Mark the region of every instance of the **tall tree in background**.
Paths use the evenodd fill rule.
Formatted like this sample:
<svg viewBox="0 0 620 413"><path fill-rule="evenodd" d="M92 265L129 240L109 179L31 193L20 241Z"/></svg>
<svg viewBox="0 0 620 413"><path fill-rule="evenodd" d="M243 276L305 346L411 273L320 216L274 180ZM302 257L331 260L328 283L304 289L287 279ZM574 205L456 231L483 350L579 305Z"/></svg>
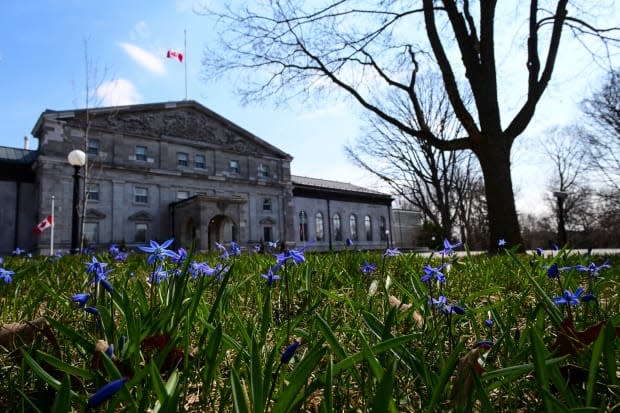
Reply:
<svg viewBox="0 0 620 413"><path fill-rule="evenodd" d="M603 86L582 102L582 109L584 113L587 130L581 134L584 145L588 150L588 159L591 167L601 175L602 179L608 186L607 194L620 194L620 68L609 73L608 77Z"/></svg>
<svg viewBox="0 0 620 413"><path fill-rule="evenodd" d="M470 0L423 0L414 4L395 0L379 1L335 1L305 10L303 2L284 0L268 2L263 8L244 5L240 12L228 8L224 13L210 12L225 26L215 50L207 51L204 63L208 76L237 69L246 70L250 77L241 87L244 99L275 97L282 99L313 91L327 91L334 85L357 101L362 107L396 129L443 151L471 150L479 160L484 180L489 225L490 249L501 237L511 245L522 244L515 204L510 165L513 142L528 126L552 76L563 33L567 27L577 34L598 36L604 40L603 33L595 28L593 22L585 22L568 14L568 0L550 1L552 8L542 8L537 0L529 0L527 11L522 6L525 2L513 6L516 20L526 20L522 63L527 75L520 86L525 95L511 119L502 123L496 57L496 0L478 1L478 9L471 7ZM462 135L443 139L431 129L415 86L419 72L425 66L429 72L439 71L452 108L464 131ZM417 128L399 113L385 111L384 101L389 91L409 100L415 115ZM461 96L473 96L473 107L468 107ZM511 75L510 82L515 87L521 78ZM464 76L467 90L462 89L459 82Z"/></svg>
<svg viewBox="0 0 620 413"><path fill-rule="evenodd" d="M356 164L379 178L403 199L420 211L425 221L429 221L436 227L441 229L442 238L452 239L457 221L465 216L466 201L478 174L477 162L470 151L441 151L422 139L411 135L394 127L383 119L378 117L372 117L367 122L369 127L367 133L358 138L355 145L348 145L345 150L349 158ZM436 76L430 76L418 80L415 86L422 110L426 115L426 123L436 136L445 140L461 133L461 127L453 112L447 95L441 85L441 79ZM408 121L408 127L415 130L420 128L416 121L415 110L411 105L411 101L394 94L392 99L387 99L383 108L384 112L399 113L401 118Z"/></svg>

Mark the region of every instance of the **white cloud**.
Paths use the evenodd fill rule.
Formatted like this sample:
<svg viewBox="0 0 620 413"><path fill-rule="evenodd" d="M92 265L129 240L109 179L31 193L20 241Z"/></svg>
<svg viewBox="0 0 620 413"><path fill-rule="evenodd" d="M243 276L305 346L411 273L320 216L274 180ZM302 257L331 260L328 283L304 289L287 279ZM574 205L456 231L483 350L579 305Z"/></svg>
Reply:
<svg viewBox="0 0 620 413"><path fill-rule="evenodd" d="M142 96L137 91L133 83L126 79L118 79L104 82L97 88L96 93L101 102L105 106L111 106L126 105L140 103Z"/></svg>
<svg viewBox="0 0 620 413"><path fill-rule="evenodd" d="M165 67L163 63L163 59L139 47L129 43L119 43L120 47L137 63L149 71L156 74L162 75L166 73Z"/></svg>

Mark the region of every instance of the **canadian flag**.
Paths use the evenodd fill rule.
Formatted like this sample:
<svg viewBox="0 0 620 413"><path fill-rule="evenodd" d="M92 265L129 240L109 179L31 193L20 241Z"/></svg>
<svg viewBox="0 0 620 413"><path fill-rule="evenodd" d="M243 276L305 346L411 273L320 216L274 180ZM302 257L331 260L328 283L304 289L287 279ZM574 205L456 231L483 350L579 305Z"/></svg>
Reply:
<svg viewBox="0 0 620 413"><path fill-rule="evenodd" d="M172 58L176 59L180 62L183 62L184 57L183 53L175 51L169 50L168 49L166 56L168 58Z"/></svg>
<svg viewBox="0 0 620 413"><path fill-rule="evenodd" d="M53 225L53 217L50 215L45 219L40 222L33 230L34 233L38 235L42 233L44 231L49 228Z"/></svg>

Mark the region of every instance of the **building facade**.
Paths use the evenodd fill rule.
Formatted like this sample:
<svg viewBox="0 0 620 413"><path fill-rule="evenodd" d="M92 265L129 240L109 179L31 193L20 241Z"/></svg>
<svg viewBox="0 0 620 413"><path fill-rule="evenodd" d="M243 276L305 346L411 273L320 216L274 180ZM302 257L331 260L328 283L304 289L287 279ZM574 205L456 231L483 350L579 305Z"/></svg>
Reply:
<svg viewBox="0 0 620 413"><path fill-rule="evenodd" d="M11 201L0 207L0 221L12 228L1 239L0 249L4 254L18 247L45 254L50 252L52 231L46 231L37 237L31 233L32 227L43 218L52 214L52 196L54 200L54 244L56 249L68 250L71 241L74 169L67 161L67 154L74 149L82 149L87 155L87 166L83 168L79 204L84 245L102 247L115 243L131 247L142 245L152 239L161 241L173 236L178 246L188 247L194 242L198 250L212 250L216 242L225 243L233 240L243 245L279 240L296 245L312 242L312 249L326 250L342 248L346 239L350 238L362 248L382 248L388 245L391 222L391 197L386 194L338 182L291 176L291 156L194 101L182 101L84 110L46 111L40 116L32 132L40 142L37 151L17 150L0 152L2 166L10 171L9 157L20 169L0 182L12 194Z"/></svg>

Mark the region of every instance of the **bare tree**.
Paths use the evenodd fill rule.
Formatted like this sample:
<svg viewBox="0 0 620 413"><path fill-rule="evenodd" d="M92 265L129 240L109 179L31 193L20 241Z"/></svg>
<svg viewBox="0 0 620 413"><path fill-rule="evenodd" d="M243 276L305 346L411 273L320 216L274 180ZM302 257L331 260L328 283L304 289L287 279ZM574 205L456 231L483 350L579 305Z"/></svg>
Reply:
<svg viewBox="0 0 620 413"><path fill-rule="evenodd" d="M527 32L523 40L523 62L527 75L522 86L527 91L513 117L506 123L502 122L496 56L496 1L479 1L477 9L472 8L469 0L424 0L416 3L396 1L333 1L308 9L306 3L289 0L262 3L265 8L245 6L239 13L230 8L221 13L210 11L226 27L221 33L217 49L208 51L204 63L208 76L237 69L246 70L250 76L242 88L244 99L261 98L277 95L280 100L306 92L328 91L335 86L358 102L362 107L403 133L419 139L438 149L450 151L471 150L479 160L484 178L491 241L504 238L512 245L522 244L515 205L510 166L511 149L515 140L528 126L552 76L563 34L567 28L580 35L593 35L607 41L606 33L568 13L568 0L554 0L551 9L542 7L537 0L530 0L527 10L516 6L515 13L523 12L527 25ZM439 71L452 108L464 131L462 135L446 140L439 138L429 126L415 86L422 66ZM408 100L415 113L417 127L397 113L387 112L382 104L388 89ZM473 109L466 106L462 96L473 95ZM464 76L467 92L462 89L459 79Z"/></svg>
<svg viewBox="0 0 620 413"><path fill-rule="evenodd" d="M478 170L475 166L476 162L471 152L448 152L439 150L423 140L397 129L381 118L373 117L367 120L368 128L367 133L358 138L355 145L347 145L344 150L353 162L379 178L401 197L422 213L424 220L428 220L441 230L443 238L451 239L457 219L462 218L464 203ZM453 113L439 77L430 76L416 83L421 106L427 115L427 125L442 139L449 139L460 134L460 125ZM415 111L409 100L393 94L393 99L387 99L385 111L402 113L401 117L408 120L410 128L420 128L416 123Z"/></svg>
<svg viewBox="0 0 620 413"><path fill-rule="evenodd" d="M588 158L590 166L600 175L611 190L604 192L612 195L620 192L620 68L610 72L604 85L591 96L582 102L582 109L585 115L587 130L581 134L584 145L588 150Z"/></svg>

